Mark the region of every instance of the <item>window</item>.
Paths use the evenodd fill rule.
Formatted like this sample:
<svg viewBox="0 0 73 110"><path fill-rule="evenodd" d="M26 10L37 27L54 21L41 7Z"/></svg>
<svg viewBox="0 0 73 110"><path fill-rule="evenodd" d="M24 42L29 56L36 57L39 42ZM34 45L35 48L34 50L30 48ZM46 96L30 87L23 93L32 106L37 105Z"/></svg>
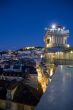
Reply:
<svg viewBox="0 0 73 110"><path fill-rule="evenodd" d="M47 43L49 44L50 43L50 39L47 39Z"/></svg>

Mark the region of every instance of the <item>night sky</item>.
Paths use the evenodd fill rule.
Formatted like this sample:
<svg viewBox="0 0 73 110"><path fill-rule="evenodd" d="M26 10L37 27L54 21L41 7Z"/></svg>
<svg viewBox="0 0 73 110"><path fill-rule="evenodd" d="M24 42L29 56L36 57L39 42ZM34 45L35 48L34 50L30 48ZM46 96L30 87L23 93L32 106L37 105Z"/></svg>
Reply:
<svg viewBox="0 0 73 110"><path fill-rule="evenodd" d="M53 23L55 23L63 25L67 28L70 29L70 38L69 36L68 41L73 47L73 1L71 0L0 0L0 50L5 49L16 49L21 48L27 46L44 46L44 40L43 42L45 32L44 28L47 27Z"/></svg>

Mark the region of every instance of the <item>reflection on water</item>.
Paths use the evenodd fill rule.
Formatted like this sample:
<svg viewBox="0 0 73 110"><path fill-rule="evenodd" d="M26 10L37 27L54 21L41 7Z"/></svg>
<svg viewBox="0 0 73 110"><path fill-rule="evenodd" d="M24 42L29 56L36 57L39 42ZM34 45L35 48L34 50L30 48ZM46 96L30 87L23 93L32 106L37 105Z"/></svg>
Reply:
<svg viewBox="0 0 73 110"><path fill-rule="evenodd" d="M34 106L30 106L18 103L15 103L10 101L0 100L0 109L7 110L35 110L35 107Z"/></svg>

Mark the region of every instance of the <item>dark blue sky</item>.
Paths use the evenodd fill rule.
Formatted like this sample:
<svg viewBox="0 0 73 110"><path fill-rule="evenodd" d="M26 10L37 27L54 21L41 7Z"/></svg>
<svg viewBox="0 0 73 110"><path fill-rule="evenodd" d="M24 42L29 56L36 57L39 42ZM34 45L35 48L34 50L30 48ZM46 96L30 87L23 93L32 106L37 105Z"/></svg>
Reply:
<svg viewBox="0 0 73 110"><path fill-rule="evenodd" d="M44 36L44 28L50 25L52 24L50 23L58 23L64 25L65 27L70 29L70 39L69 37L68 41L73 47L73 1L71 0L0 0L0 49L17 49L26 46L34 46L32 45L39 46L44 46L44 40L43 42Z"/></svg>

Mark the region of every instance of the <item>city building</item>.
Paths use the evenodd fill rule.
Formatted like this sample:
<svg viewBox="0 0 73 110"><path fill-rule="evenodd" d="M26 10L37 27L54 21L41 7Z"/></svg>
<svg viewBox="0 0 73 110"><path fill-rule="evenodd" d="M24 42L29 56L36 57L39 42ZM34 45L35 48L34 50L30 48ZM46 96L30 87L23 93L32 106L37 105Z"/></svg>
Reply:
<svg viewBox="0 0 73 110"><path fill-rule="evenodd" d="M73 63L72 58L73 60L73 48L71 47L70 46L67 42L67 38L69 37L69 30L64 27L60 25L52 25L51 27L47 28L47 33L46 31L44 42L45 40L45 57L47 58L47 62L50 63L54 64L55 63L60 64L58 63L63 64L70 64L71 63L72 64Z"/></svg>
<svg viewBox="0 0 73 110"><path fill-rule="evenodd" d="M47 31L45 37L46 48L58 47L62 47L66 48L69 47L69 44L67 44L67 39L69 36L69 30L66 30L65 27L64 27L60 25L54 25L56 24L52 25L51 27L47 28Z"/></svg>

